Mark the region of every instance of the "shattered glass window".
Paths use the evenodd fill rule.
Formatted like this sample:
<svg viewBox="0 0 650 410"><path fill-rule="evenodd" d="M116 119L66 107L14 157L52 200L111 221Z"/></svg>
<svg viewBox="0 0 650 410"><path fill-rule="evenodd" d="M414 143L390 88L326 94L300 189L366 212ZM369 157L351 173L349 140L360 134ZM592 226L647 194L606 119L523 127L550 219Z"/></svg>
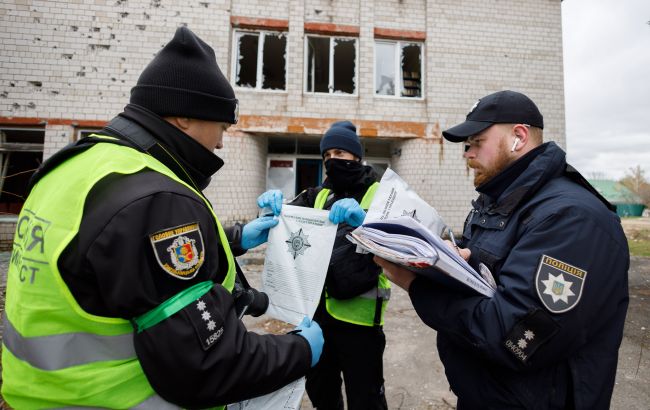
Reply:
<svg viewBox="0 0 650 410"><path fill-rule="evenodd" d="M375 95L381 95L411 98L422 98L422 43L399 42L382 40L375 42Z"/></svg>
<svg viewBox="0 0 650 410"><path fill-rule="evenodd" d="M356 39L340 39L334 39L334 43L333 80L333 91L337 93L355 94L355 75L356 53Z"/></svg>
<svg viewBox="0 0 650 410"><path fill-rule="evenodd" d="M286 88L286 78L285 74L286 60L286 49L287 39L284 34L270 34L266 33L264 37L263 57L262 84L262 89L283 90Z"/></svg>
<svg viewBox="0 0 650 410"><path fill-rule="evenodd" d="M408 44L401 43L401 66L402 78L401 97L421 97L421 45L412 43Z"/></svg>
<svg viewBox="0 0 650 410"><path fill-rule="evenodd" d="M325 37L308 37L307 41L308 53L307 92L320 92L329 93L329 75L330 39Z"/></svg>
<svg viewBox="0 0 650 410"><path fill-rule="evenodd" d="M357 40L353 38L342 38L307 36L306 92L352 94L356 93L356 48Z"/></svg>
<svg viewBox="0 0 650 410"><path fill-rule="evenodd" d="M375 60L375 93L381 95L395 95L395 45L391 43L377 42L375 48L376 59Z"/></svg>
<svg viewBox="0 0 650 410"><path fill-rule="evenodd" d="M238 42L237 65L235 84L240 87L256 88L257 82L257 65L258 51L259 35L251 33L238 33Z"/></svg>
<svg viewBox="0 0 650 410"><path fill-rule="evenodd" d="M261 32L236 32L237 41L235 77L235 86L246 88L273 90L286 90L286 49L287 41L284 33Z"/></svg>

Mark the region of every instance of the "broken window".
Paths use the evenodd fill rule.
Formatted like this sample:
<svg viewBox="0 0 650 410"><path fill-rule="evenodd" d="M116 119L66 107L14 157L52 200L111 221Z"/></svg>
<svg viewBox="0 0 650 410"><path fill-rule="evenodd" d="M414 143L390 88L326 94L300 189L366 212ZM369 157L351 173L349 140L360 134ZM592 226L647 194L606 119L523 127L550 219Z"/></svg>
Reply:
<svg viewBox="0 0 650 410"><path fill-rule="evenodd" d="M236 31L235 71L236 75L235 84L239 87L269 90L286 90L286 49L287 39L285 33L265 32L244 32Z"/></svg>
<svg viewBox="0 0 650 410"><path fill-rule="evenodd" d="M18 215L25 201L29 180L41 163L43 158L44 134L43 128L20 128L2 127L0 131L0 215Z"/></svg>
<svg viewBox="0 0 650 410"><path fill-rule="evenodd" d="M356 50L357 38L343 38L307 36L307 59L306 92L356 94Z"/></svg>
<svg viewBox="0 0 650 410"><path fill-rule="evenodd" d="M382 95L415 98L422 98L422 43L375 41L375 94Z"/></svg>

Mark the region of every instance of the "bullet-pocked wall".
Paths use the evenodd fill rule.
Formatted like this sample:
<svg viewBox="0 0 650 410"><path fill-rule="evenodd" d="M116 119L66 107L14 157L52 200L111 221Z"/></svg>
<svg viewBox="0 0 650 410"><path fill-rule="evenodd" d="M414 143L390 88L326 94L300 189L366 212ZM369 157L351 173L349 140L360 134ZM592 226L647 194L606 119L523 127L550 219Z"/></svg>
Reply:
<svg viewBox="0 0 650 410"><path fill-rule="evenodd" d="M259 0L100 0L88 1L0 0L0 125L45 127L44 158L49 156L76 136L81 128L99 128L123 108L140 72L173 34L177 26L185 24L213 46L220 66L234 85L240 104L241 122L225 137L225 147L219 154L227 161L206 192L224 223L252 218L256 214L255 197L265 189L267 135L303 135L318 138L333 120L348 119L354 122L363 137L391 139L391 166L427 200L435 206L450 225L460 227L474 195L471 172L465 167L460 146L441 141L441 130L460 122L478 97L503 89L521 90L536 101L545 117L545 136L565 146L560 0L489 0L478 2L466 0L346 0L289 0L270 2ZM285 51L268 56L267 65L284 60L284 86L264 88L264 66L254 88L239 78L238 32L258 35L262 32L287 40ZM352 64L339 64L344 55ZM332 57L331 67L322 62Z"/></svg>

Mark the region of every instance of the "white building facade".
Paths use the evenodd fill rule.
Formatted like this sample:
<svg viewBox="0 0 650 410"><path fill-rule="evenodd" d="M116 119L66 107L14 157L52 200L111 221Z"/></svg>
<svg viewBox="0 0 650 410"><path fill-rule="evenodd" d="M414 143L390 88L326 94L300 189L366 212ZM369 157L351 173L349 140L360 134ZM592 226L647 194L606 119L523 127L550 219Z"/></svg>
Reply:
<svg viewBox="0 0 650 410"><path fill-rule="evenodd" d="M477 98L502 89L519 90L534 99L545 117L545 137L565 147L561 11L559 0L346 0L279 0L271 2L259 0L80 0L74 1L0 0L0 155L3 178L0 212L4 215L0 243L9 243L28 179L33 169L63 146L90 131L99 129L126 105L140 72L180 26L185 24L215 49L218 63L232 83L240 103L240 122L227 133L220 155L226 163L205 191L223 223L252 220L257 214L255 198L268 188L282 188L287 198L322 181L324 175L318 147L320 137L332 122L345 119L355 122L364 147L366 161L380 171L389 166L399 174L455 228L459 230L475 195L472 175L462 158L462 146L444 141L440 131L462 121Z"/></svg>

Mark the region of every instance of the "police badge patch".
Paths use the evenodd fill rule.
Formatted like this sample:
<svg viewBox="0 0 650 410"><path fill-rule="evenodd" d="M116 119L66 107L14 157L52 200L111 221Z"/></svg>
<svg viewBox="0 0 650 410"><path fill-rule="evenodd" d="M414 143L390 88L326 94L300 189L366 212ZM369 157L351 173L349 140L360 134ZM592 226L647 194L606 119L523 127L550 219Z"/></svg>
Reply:
<svg viewBox="0 0 650 410"><path fill-rule="evenodd" d="M158 264L168 273L173 276L184 280L188 280L195 277L203 263L205 254L201 231L197 222L189 224L167 229L150 235L150 239Z"/></svg>
<svg viewBox="0 0 650 410"><path fill-rule="evenodd" d="M536 289L539 297L546 308L553 313L561 313L569 311L577 305L580 299L584 283L588 272L556 259L550 257L546 255L542 255L536 274L535 281Z"/></svg>

